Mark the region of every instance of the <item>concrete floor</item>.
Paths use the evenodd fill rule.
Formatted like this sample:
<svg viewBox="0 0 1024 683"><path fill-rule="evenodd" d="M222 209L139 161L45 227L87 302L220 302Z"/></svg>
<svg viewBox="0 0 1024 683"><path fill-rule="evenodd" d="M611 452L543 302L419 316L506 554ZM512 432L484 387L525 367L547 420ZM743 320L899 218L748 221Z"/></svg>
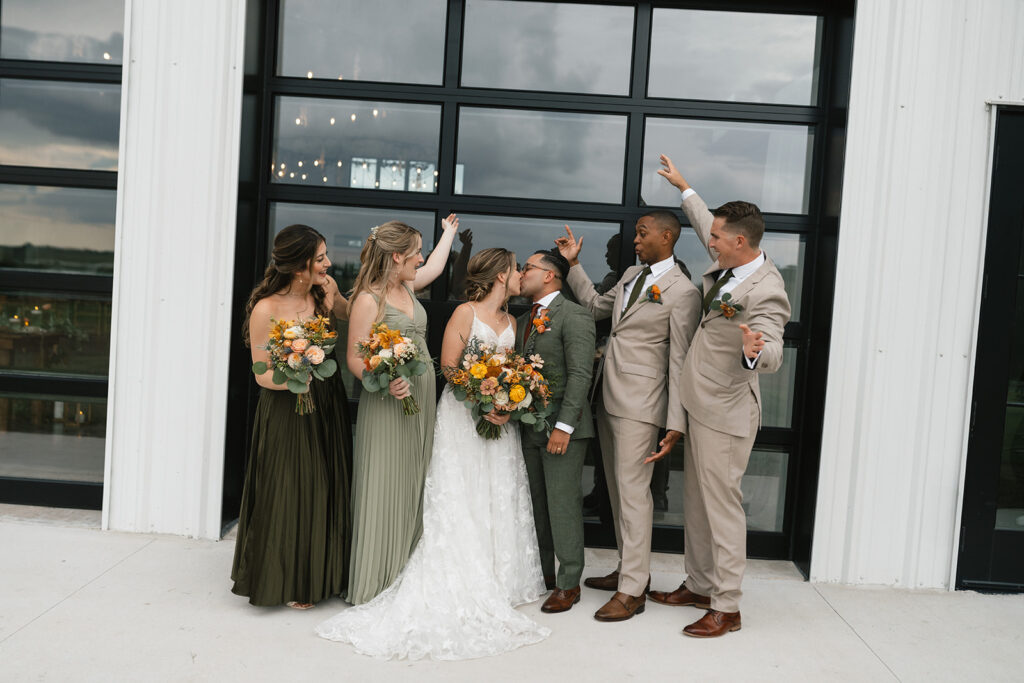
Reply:
<svg viewBox="0 0 1024 683"><path fill-rule="evenodd" d="M554 631L547 641L499 657L462 662L380 661L358 655L346 646L317 638L313 626L345 606L338 598L304 613L286 608L254 608L228 590L233 541L209 542L174 537L98 531L98 513L77 514L0 505L0 681L517 681L622 681L738 680L757 681L1018 681L1024 679L1024 595L992 595L816 585L804 582L789 563L752 561L745 581L744 629L714 641L682 637L679 629L701 615L693 608L671 608L650 603L645 613L625 623L602 624L591 617L609 594L585 589L582 602L566 615L544 615L536 604L520 608ZM655 588L673 588L680 582L682 557L658 554L652 567ZM614 563L611 552L588 551L587 575L606 573Z"/></svg>

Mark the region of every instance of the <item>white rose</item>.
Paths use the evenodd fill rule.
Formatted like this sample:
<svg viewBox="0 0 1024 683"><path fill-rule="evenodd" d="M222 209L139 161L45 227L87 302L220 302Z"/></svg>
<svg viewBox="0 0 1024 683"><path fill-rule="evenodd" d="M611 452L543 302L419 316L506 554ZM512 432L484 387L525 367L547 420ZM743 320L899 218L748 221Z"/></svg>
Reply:
<svg viewBox="0 0 1024 683"><path fill-rule="evenodd" d="M395 344L393 348L394 355L399 358L404 357L408 353L409 349L408 345L404 342L400 342Z"/></svg>
<svg viewBox="0 0 1024 683"><path fill-rule="evenodd" d="M382 349L376 354L383 358L389 358L393 357L393 353L392 349Z"/></svg>
<svg viewBox="0 0 1024 683"><path fill-rule="evenodd" d="M516 405L516 409L524 409L529 407L532 403L532 395L528 390L525 397L525 398Z"/></svg>
<svg viewBox="0 0 1024 683"><path fill-rule="evenodd" d="M509 402L509 395L507 391L503 389L497 390L494 395L494 404L498 406L507 406Z"/></svg>
<svg viewBox="0 0 1024 683"><path fill-rule="evenodd" d="M490 358L499 365L503 365L506 363L507 359L505 354L495 354Z"/></svg>

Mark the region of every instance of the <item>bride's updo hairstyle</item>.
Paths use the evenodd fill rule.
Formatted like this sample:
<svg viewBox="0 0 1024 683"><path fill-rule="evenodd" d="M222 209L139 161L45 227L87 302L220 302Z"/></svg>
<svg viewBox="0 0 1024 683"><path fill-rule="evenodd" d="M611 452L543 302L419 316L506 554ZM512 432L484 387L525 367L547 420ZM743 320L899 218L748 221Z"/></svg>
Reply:
<svg viewBox="0 0 1024 683"><path fill-rule="evenodd" d="M250 344L249 324L252 311L260 300L287 288L295 276L309 273L311 263L315 258L320 245L326 241L323 235L309 225L295 224L284 228L275 237L271 257L262 279L252 291L246 306L246 312L243 328L243 336L246 347ZM315 314L326 315L325 292L322 286L314 285L311 290L315 305Z"/></svg>
<svg viewBox="0 0 1024 683"><path fill-rule="evenodd" d="M392 254L401 254L407 259L417 252L417 238L421 238L421 233L407 224L397 221L389 221L371 229L360 254L361 266L353 287L352 302L362 293L367 292L377 295L378 311L374 322L378 322L383 318L386 302L386 288L392 276L402 266L394 261Z"/></svg>
<svg viewBox="0 0 1024 683"><path fill-rule="evenodd" d="M515 253L503 248L488 248L479 252L468 261L465 282L465 292L468 300L476 302L485 298L491 291L496 283L498 274L511 274L516 266Z"/></svg>

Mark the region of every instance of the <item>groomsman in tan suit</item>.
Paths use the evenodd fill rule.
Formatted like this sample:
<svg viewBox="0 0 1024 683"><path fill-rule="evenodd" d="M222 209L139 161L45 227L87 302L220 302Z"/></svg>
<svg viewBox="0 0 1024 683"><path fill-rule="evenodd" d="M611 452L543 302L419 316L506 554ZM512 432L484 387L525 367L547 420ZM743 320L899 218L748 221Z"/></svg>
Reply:
<svg viewBox="0 0 1024 683"><path fill-rule="evenodd" d="M587 578L585 586L617 592L594 616L599 621L621 621L643 612L650 581L649 565L653 518L653 501L650 488L654 459L668 453L686 431L686 418L681 395L683 363L700 314L700 293L678 268L672 253L680 232L680 222L672 212L663 210L647 213L636 222L635 251L642 265L630 267L612 289L600 295L578 261L583 236L577 240L566 225L567 236L555 240L560 251L571 265L567 281L582 305L598 319L611 318L611 330L595 384L602 388L597 410L598 432L615 523L620 560L619 569L607 576ZM665 438L658 442L660 428L668 429Z"/></svg>
<svg viewBox="0 0 1024 683"><path fill-rule="evenodd" d="M790 306L779 270L760 248L765 222L756 204L734 201L710 211L667 156L661 155L661 175L682 192L682 209L715 262L704 274L703 315L682 369L681 395L689 426L684 445L685 582L672 592L650 591L650 599L663 604L708 609L702 618L683 629L684 634L696 637L718 637L741 628L739 605L746 555L746 522L740 486L760 424L761 408L758 374L777 372L783 360L783 330L790 317Z"/></svg>

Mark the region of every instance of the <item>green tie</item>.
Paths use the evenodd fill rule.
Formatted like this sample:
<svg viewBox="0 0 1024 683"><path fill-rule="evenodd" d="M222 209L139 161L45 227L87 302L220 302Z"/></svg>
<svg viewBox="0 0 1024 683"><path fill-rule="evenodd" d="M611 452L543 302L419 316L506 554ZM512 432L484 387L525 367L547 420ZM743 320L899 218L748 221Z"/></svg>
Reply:
<svg viewBox="0 0 1024 683"><path fill-rule="evenodd" d="M635 303L643 289L647 276L651 274L651 269L649 266L645 266L633 287L626 307L623 312L628 311L631 306Z"/></svg>
<svg viewBox="0 0 1024 683"><path fill-rule="evenodd" d="M708 291L705 295L703 301L703 307L705 314L709 313L711 304L720 290L733 275L732 269L727 269L717 280Z"/></svg>

